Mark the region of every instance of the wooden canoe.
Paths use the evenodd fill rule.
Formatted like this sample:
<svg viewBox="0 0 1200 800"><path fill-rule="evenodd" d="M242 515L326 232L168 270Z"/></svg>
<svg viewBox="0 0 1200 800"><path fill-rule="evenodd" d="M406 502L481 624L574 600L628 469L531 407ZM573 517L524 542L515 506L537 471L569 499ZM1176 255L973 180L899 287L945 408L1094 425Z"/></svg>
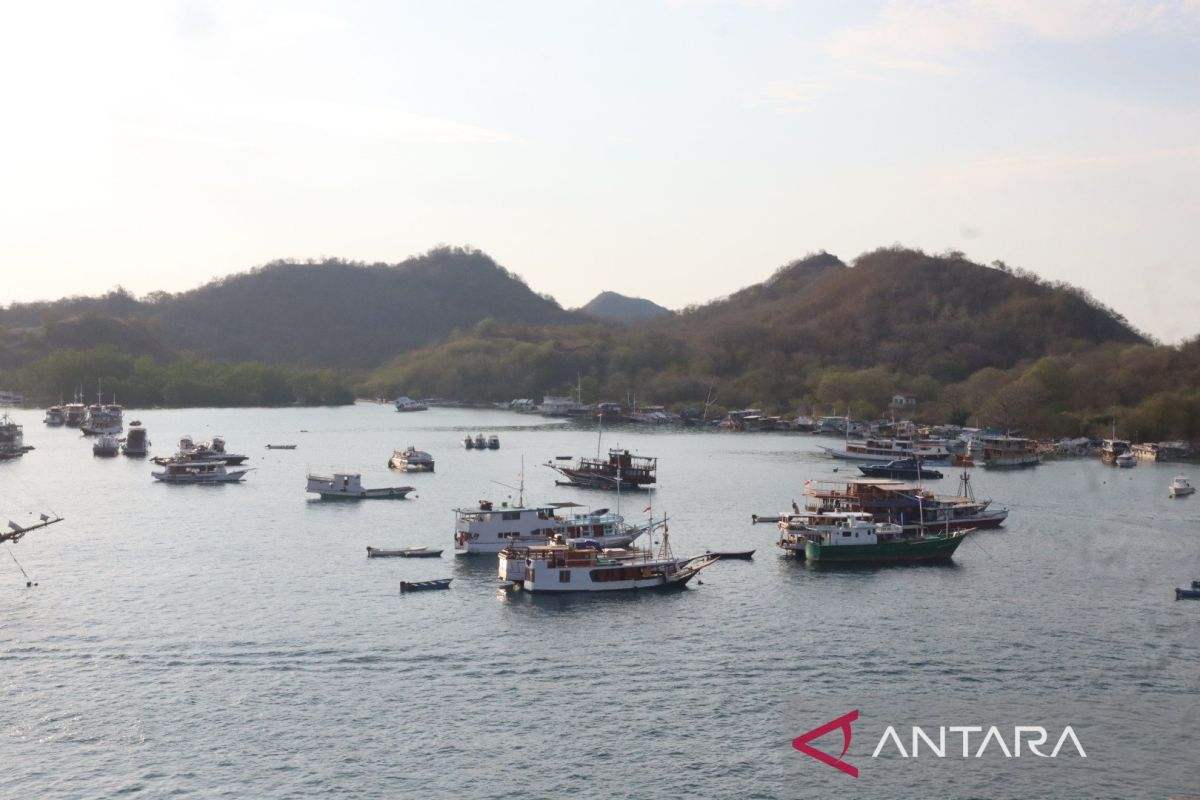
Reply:
<svg viewBox="0 0 1200 800"><path fill-rule="evenodd" d="M386 557L429 558L435 558L440 557L443 551L441 549L435 550L431 550L425 547L417 547L394 549L386 549L367 546L367 554L369 558Z"/></svg>
<svg viewBox="0 0 1200 800"><path fill-rule="evenodd" d="M447 578L445 579L440 579L411 582L402 581L400 584L400 593L407 593L416 591L448 589L453 578Z"/></svg>

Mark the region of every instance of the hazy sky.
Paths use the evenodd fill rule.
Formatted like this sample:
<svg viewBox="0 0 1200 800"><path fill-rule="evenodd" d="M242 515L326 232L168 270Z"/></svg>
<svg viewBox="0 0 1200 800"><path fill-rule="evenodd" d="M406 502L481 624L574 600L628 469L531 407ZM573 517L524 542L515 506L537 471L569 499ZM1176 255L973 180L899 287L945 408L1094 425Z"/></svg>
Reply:
<svg viewBox="0 0 1200 800"><path fill-rule="evenodd" d="M1082 285L1143 329L1170 342L1200 331L1200 1L980 0L976 2L829 2L662 0L586 2L116 2L0 4L0 250L5 302L101 292L121 283L136 293L182 289L277 258L334 256L392 263L441 243L476 245L566 306L580 305L603 288L643 296L672 307L708 300L764 278L781 264L821 248L845 258L895 242L936 252L955 249Z"/></svg>

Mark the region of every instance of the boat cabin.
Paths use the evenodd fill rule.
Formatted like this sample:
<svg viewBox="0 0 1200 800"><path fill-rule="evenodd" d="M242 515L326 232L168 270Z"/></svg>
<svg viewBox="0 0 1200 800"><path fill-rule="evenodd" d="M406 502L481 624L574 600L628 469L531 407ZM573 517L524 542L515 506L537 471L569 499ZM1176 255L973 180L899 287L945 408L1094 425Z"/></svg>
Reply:
<svg viewBox="0 0 1200 800"><path fill-rule="evenodd" d="M364 491L361 481L361 474L353 473L334 473L329 476L308 474L306 491L316 493L336 493L359 494Z"/></svg>

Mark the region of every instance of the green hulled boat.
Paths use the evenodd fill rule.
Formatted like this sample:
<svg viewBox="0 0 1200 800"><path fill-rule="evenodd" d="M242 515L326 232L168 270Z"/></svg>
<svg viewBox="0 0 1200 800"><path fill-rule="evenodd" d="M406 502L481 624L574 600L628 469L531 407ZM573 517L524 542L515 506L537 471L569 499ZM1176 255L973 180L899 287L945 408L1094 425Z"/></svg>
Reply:
<svg viewBox="0 0 1200 800"><path fill-rule="evenodd" d="M846 524L831 530L812 531L806 538L804 552L807 560L818 563L855 564L906 563L950 559L959 545L974 529L968 529L924 534L907 532L899 525L848 520Z"/></svg>

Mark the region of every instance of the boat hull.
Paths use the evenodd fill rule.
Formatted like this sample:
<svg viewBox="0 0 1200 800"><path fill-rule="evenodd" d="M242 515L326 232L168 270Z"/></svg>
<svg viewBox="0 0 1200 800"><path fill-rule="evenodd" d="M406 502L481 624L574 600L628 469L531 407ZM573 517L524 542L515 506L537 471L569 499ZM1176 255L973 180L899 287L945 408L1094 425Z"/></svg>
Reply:
<svg viewBox="0 0 1200 800"><path fill-rule="evenodd" d="M986 459L981 463L983 467L989 469L1017 469L1037 466L1041 464L1041 456L1036 456Z"/></svg>
<svg viewBox="0 0 1200 800"><path fill-rule="evenodd" d="M964 531L945 536L912 541L896 542L886 542L864 545L837 545L831 546L811 541L805 544L805 559L814 563L851 564L873 564L910 563L950 559L969 532Z"/></svg>
<svg viewBox="0 0 1200 800"><path fill-rule="evenodd" d="M378 499L385 500L405 500L408 494L415 490L411 487L395 487L391 488L365 489L355 492L347 492L331 491L313 492L318 494L321 501L352 501Z"/></svg>
<svg viewBox="0 0 1200 800"><path fill-rule="evenodd" d="M901 451L888 454L873 454L837 449L819 445L820 448L833 458L843 460L885 463L901 459L913 457L913 453ZM932 465L949 465L949 455L929 454L930 455L920 455L921 464Z"/></svg>
<svg viewBox="0 0 1200 800"><path fill-rule="evenodd" d="M216 484L236 482L240 482L244 480L244 472L234 472L224 476L216 477L207 476L198 478L194 477L184 478L176 476L161 476L157 473L152 473L153 477L160 482L172 484Z"/></svg>

